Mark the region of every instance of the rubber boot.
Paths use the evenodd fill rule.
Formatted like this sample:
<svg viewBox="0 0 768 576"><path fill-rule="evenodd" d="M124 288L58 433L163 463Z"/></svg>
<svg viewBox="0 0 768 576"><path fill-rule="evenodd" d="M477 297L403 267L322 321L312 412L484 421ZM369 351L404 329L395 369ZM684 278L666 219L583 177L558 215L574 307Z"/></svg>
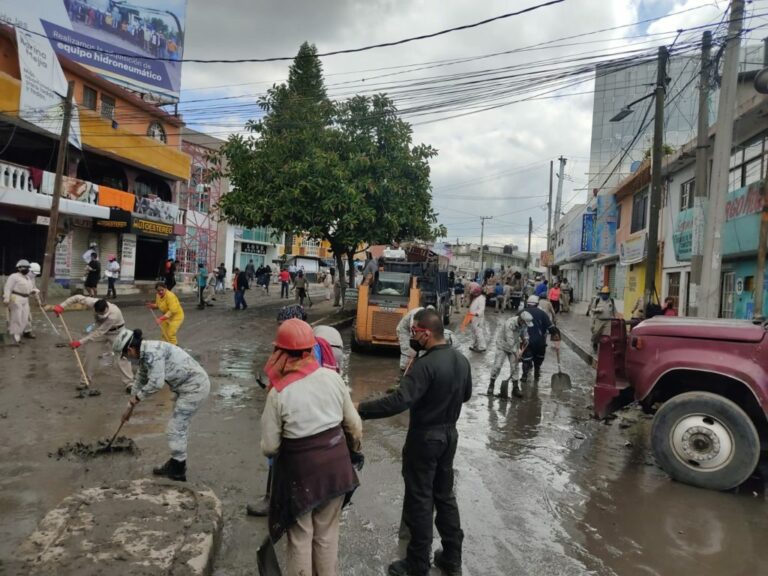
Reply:
<svg viewBox="0 0 768 576"><path fill-rule="evenodd" d="M153 474L159 476L163 476L175 481L186 481L186 461L180 461L170 458L166 463L159 467L153 469Z"/></svg>
<svg viewBox="0 0 768 576"><path fill-rule="evenodd" d="M494 392L496 378L491 378L490 383L487 390L487 395L489 396L493 396Z"/></svg>
<svg viewBox="0 0 768 576"><path fill-rule="evenodd" d="M265 495L255 504L247 504L246 509L247 515L251 516L262 517L268 516L271 496L272 470L271 465L269 468L266 491Z"/></svg>
<svg viewBox="0 0 768 576"><path fill-rule="evenodd" d="M509 397L508 394L508 388L509 380L504 380L501 385L499 394L498 395L499 398L506 399Z"/></svg>
<svg viewBox="0 0 768 576"><path fill-rule="evenodd" d="M513 382L512 396L513 396L517 398L521 398L524 396L523 395L519 387L519 383L516 379Z"/></svg>
<svg viewBox="0 0 768 576"><path fill-rule="evenodd" d="M446 558L443 549L438 549L434 555L434 565L442 571L447 576L462 576L462 567L460 563L452 562Z"/></svg>

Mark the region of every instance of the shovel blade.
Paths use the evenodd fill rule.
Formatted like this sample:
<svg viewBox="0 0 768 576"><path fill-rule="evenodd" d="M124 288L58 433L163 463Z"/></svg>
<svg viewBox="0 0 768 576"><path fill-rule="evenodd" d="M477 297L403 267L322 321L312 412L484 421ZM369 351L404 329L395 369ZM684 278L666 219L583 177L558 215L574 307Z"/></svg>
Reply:
<svg viewBox="0 0 768 576"><path fill-rule="evenodd" d="M257 551L257 559L258 569L260 576L282 576L282 572L279 565L273 542L269 536L267 536Z"/></svg>
<svg viewBox="0 0 768 576"><path fill-rule="evenodd" d="M551 388L569 388L572 386L570 377L567 373L559 372L552 375L551 382Z"/></svg>

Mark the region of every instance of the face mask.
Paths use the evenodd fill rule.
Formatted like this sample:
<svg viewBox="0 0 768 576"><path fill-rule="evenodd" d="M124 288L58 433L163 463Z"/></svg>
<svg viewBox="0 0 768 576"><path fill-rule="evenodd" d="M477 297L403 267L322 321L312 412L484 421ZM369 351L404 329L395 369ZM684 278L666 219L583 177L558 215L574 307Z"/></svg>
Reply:
<svg viewBox="0 0 768 576"><path fill-rule="evenodd" d="M417 352L424 350L424 347L419 340L414 338L410 338L409 343L410 348Z"/></svg>
<svg viewBox="0 0 768 576"><path fill-rule="evenodd" d="M605 301L608 300L609 296L608 294L601 294L600 296L601 300Z"/></svg>
<svg viewBox="0 0 768 576"><path fill-rule="evenodd" d="M29 269L21 269L20 272L23 275L27 275L29 273Z"/></svg>
<svg viewBox="0 0 768 576"><path fill-rule="evenodd" d="M102 321L108 318L108 313L101 314L97 313L96 312L95 316L98 321Z"/></svg>

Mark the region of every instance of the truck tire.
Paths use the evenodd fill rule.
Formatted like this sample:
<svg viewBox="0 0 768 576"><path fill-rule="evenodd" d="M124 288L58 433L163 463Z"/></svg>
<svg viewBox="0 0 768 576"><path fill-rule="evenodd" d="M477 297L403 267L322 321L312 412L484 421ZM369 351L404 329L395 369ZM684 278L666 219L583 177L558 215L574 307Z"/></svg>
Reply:
<svg viewBox="0 0 768 576"><path fill-rule="evenodd" d="M363 351L363 348L358 341L356 337L356 322L352 328L352 332L350 344L351 351L355 352L359 352Z"/></svg>
<svg viewBox="0 0 768 576"><path fill-rule="evenodd" d="M760 455L760 440L755 426L743 409L732 401L719 395L706 392L690 392L676 396L664 403L655 415L651 432L652 449L657 462L674 480L702 488L717 490L727 490L737 487L749 478L756 468Z"/></svg>

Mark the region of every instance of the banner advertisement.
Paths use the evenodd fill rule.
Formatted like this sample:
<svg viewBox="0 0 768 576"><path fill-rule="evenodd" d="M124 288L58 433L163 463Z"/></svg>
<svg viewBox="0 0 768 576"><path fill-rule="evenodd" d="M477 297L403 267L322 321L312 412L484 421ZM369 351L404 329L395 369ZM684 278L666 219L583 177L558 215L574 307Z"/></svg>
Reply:
<svg viewBox="0 0 768 576"><path fill-rule="evenodd" d="M680 211L675 219L673 237L673 244L676 261L690 261L692 256L693 240L693 227L695 219L694 216L695 208Z"/></svg>
<svg viewBox="0 0 768 576"><path fill-rule="evenodd" d="M94 229L104 231L123 232L127 232L130 225L131 213L120 209L111 208L109 220L99 219L94 220Z"/></svg>
<svg viewBox="0 0 768 576"><path fill-rule="evenodd" d="M62 185L61 198L79 201L94 205L99 205L99 186L90 182L66 176L62 176ZM47 171L42 173L42 177L39 189L40 194L53 195L55 180L55 174ZM32 177L34 182L36 176L33 171Z"/></svg>
<svg viewBox="0 0 768 576"><path fill-rule="evenodd" d="M21 81L21 88L19 106L19 117L44 130L57 136L61 134L63 122L63 103L68 90L68 83L57 58L46 39L17 28L16 33ZM74 105L70 128L69 143L81 150L79 118L76 105Z"/></svg>
<svg viewBox="0 0 768 576"><path fill-rule="evenodd" d="M72 265L72 233L68 233L61 242L56 245L54 259L54 277L59 278L69 278Z"/></svg>
<svg viewBox="0 0 768 576"><path fill-rule="evenodd" d="M630 239L624 242L620 245L619 255L621 264L624 265L636 264L641 262L646 258L647 240L647 233L643 233L638 236Z"/></svg>
<svg viewBox="0 0 768 576"><path fill-rule="evenodd" d="M135 273L136 255L137 238L135 234L122 234L122 244L120 264L121 267L120 272L121 279L125 281L133 281Z"/></svg>
<svg viewBox="0 0 768 576"><path fill-rule="evenodd" d="M132 217L131 232L163 238L170 238L174 236L174 228L172 224L168 224L136 217Z"/></svg>
<svg viewBox="0 0 768 576"><path fill-rule="evenodd" d="M725 221L722 231L722 244L721 248L723 256L731 256L756 252L759 244L760 218L763 201L763 185L761 181L756 181L747 186L731 191L728 195L725 210Z"/></svg>
<svg viewBox="0 0 768 576"><path fill-rule="evenodd" d="M55 52L118 84L150 94L162 102L178 102L181 82L181 60L184 56L186 0L155 0L136 3L112 0L38 0L23 2L16 0L0 0L0 19L20 25L33 33L46 35Z"/></svg>
<svg viewBox="0 0 768 576"><path fill-rule="evenodd" d="M151 197L137 197L134 212L148 217L172 224L175 222L178 217L179 209L177 205L163 201L159 199Z"/></svg>
<svg viewBox="0 0 768 576"><path fill-rule="evenodd" d="M618 211L615 197L612 195L598 195L596 198L597 211L595 219L595 232L596 246L594 246L595 251L602 254L614 254L616 250L616 227L618 216Z"/></svg>

